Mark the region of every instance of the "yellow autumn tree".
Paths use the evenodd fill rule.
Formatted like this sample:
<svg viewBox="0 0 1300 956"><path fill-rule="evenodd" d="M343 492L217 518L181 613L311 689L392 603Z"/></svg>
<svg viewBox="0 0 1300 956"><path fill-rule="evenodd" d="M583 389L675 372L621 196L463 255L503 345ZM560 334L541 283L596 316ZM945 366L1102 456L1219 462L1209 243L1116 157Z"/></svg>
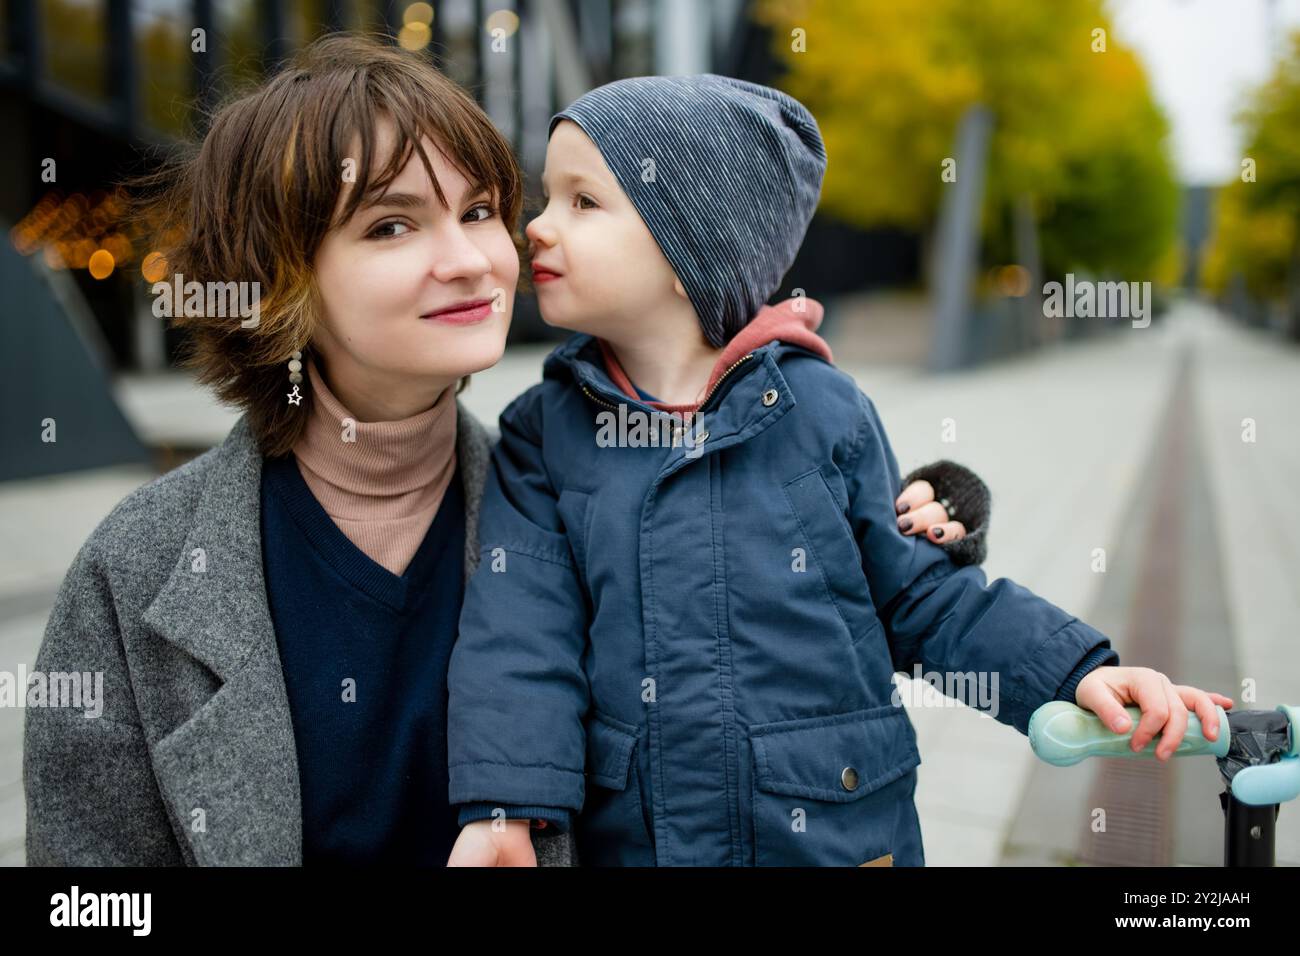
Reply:
<svg viewBox="0 0 1300 956"><path fill-rule="evenodd" d="M1240 175L1219 191L1214 206L1214 229L1204 264L1205 283L1212 292L1223 293L1234 276L1240 278L1251 295L1264 300L1290 298L1292 315L1300 313L1300 31L1291 37L1288 55L1280 62L1267 82L1253 94L1238 118L1244 129L1245 151ZM1293 333L1300 335L1300 325L1292 322Z"/></svg>
<svg viewBox="0 0 1300 956"><path fill-rule="evenodd" d="M1177 190L1165 147L1167 130L1137 60L1113 38L1100 0L981 0L931 0L922 7L885 0L759 0L754 15L772 31L776 51L786 70L780 84L814 111L830 156L821 208L838 219L864 227L896 225L927 232L935 222L943 193L942 163L952 156L959 120L972 104L985 104L994 115L985 182L984 234L993 260L1011 258L1010 211L1027 196L1039 218L1044 259L1049 271L1079 264L1099 271L1128 272L1150 269L1168 252L1176 218Z"/></svg>

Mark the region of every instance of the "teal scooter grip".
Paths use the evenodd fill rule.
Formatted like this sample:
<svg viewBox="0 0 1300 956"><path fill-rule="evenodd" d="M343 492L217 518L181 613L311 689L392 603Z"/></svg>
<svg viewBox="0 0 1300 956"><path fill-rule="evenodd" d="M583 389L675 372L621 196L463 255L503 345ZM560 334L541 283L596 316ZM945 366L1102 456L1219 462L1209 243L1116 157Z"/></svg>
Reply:
<svg viewBox="0 0 1300 956"><path fill-rule="evenodd" d="M1134 753L1129 744L1141 717L1141 709L1135 705L1124 708L1130 719L1129 729L1121 734L1110 730L1096 714L1066 701L1053 701L1039 707L1031 717L1028 732L1031 747L1039 758L1056 766L1069 766L1091 756L1144 758L1152 759L1161 737L1157 735L1142 751ZM1226 756L1231 742L1231 735L1227 716L1222 707L1216 705L1218 724L1218 739L1210 740L1204 736L1199 718L1189 710L1187 729L1173 756L1207 755Z"/></svg>

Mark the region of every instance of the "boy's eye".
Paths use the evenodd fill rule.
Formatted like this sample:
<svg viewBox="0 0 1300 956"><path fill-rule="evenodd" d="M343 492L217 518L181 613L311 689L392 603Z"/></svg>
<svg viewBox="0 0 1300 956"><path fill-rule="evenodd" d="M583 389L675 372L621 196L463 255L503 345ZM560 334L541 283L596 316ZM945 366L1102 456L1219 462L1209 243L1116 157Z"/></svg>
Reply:
<svg viewBox="0 0 1300 956"><path fill-rule="evenodd" d="M367 238L395 238L397 234L382 232L395 227L410 228L404 223L399 220L391 220L377 224L368 234Z"/></svg>
<svg viewBox="0 0 1300 956"><path fill-rule="evenodd" d="M594 200L584 194L579 193L575 196L579 209L593 209L598 207Z"/></svg>

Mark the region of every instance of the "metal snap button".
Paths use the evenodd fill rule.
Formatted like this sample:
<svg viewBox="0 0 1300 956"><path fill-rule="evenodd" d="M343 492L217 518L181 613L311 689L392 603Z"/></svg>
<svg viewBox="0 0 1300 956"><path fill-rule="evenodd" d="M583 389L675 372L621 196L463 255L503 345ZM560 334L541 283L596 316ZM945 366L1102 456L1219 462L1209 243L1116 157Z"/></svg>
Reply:
<svg viewBox="0 0 1300 956"><path fill-rule="evenodd" d="M764 406L771 406L777 402L779 395L775 389L767 389L762 396L762 402Z"/></svg>
<svg viewBox="0 0 1300 956"><path fill-rule="evenodd" d="M859 778L857 772L852 766L843 768L841 775L841 782L844 788L849 791L855 790L859 783Z"/></svg>
<svg viewBox="0 0 1300 956"><path fill-rule="evenodd" d="M695 436L695 443L698 444L703 442L709 438L709 434L708 430L703 430Z"/></svg>

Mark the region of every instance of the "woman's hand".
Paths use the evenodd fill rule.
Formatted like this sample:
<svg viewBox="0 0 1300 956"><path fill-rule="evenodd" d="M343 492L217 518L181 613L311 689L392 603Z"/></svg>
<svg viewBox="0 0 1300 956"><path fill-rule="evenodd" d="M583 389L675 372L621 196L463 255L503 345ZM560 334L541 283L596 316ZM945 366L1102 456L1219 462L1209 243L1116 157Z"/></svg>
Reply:
<svg viewBox="0 0 1300 956"><path fill-rule="evenodd" d="M1076 704L1097 714L1105 724L1118 734L1130 730L1131 721L1123 706L1130 703L1141 708L1141 718L1131 740L1133 752L1140 752L1160 733L1161 739L1154 754L1162 761L1168 760L1177 748L1187 729L1189 708L1198 715L1206 740L1217 740L1221 731L1215 705L1229 709L1234 705L1230 697L1184 685L1173 685L1165 674L1149 668L1104 665L1091 671L1080 681L1076 690Z"/></svg>
<svg viewBox="0 0 1300 956"><path fill-rule="evenodd" d="M935 500L934 488L928 480L920 479L909 483L895 503L899 530L906 535L924 534L934 543L949 543L960 539L966 535L965 526L959 521L949 520L949 515L944 506Z"/></svg>
<svg viewBox="0 0 1300 956"><path fill-rule="evenodd" d="M447 866L507 867L512 866L535 867L537 863L529 832L531 824L527 819L509 819L502 821L505 826L494 828L495 820L482 820L469 823L461 831L454 845Z"/></svg>

